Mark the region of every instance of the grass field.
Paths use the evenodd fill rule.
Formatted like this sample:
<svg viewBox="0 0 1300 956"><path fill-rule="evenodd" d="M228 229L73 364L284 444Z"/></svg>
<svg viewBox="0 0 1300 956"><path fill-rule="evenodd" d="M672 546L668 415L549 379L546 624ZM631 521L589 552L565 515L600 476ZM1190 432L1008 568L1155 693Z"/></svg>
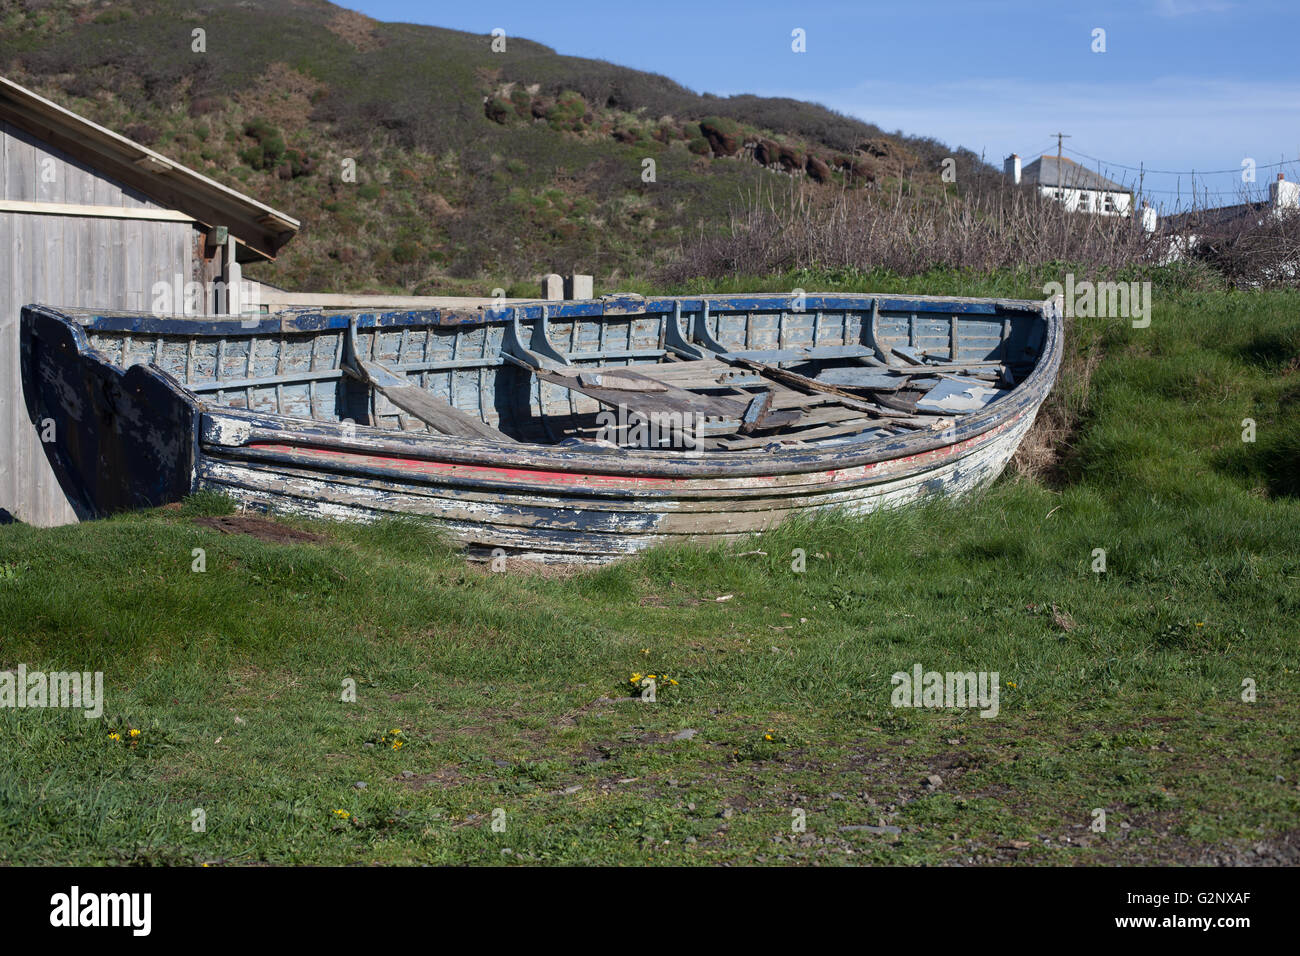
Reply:
<svg viewBox="0 0 1300 956"><path fill-rule="evenodd" d="M0 863L827 863L1011 863L1300 862L1296 621L1300 619L1300 294L1162 290L1158 278L1150 329L1114 320L1079 320L1069 346L1102 351L1080 419L1057 466L1043 480L1006 479L978 498L851 520L835 517L786 527L733 549L664 549L616 566L568 575L468 567L424 525L400 522L369 527L291 523L317 539L280 545L195 524L229 507L219 498L57 530L0 527L0 668L104 671L105 720L60 710L0 709ZM891 675L917 665L936 671L997 671L999 712L891 707ZM1035 295L1029 279L947 276L890 283L911 292ZM879 277L818 277L807 288L883 286ZM660 678L656 703L631 696L634 672ZM206 549L206 572L192 572L193 548ZM806 571L792 571L793 550L805 549ZM1243 442L1243 419L1255 421L1256 441Z"/></svg>

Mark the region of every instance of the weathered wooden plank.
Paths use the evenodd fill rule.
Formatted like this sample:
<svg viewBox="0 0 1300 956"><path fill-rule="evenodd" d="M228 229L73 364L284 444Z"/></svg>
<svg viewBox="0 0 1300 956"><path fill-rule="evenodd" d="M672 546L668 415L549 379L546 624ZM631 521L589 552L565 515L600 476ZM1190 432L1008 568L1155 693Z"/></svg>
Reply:
<svg viewBox="0 0 1300 956"><path fill-rule="evenodd" d="M853 408L873 414L881 414L869 403L865 402L859 397L836 386L820 382L816 380L787 370L746 359L724 354L719 356L722 360L759 373L767 378L793 388L815 393L824 393L838 397L846 407Z"/></svg>
<svg viewBox="0 0 1300 956"><path fill-rule="evenodd" d="M359 379L369 385L394 404L442 434L512 443L513 439L474 416L460 410L395 373L379 362L362 360L354 355L348 370L356 372Z"/></svg>
<svg viewBox="0 0 1300 956"><path fill-rule="evenodd" d="M984 483L1002 467L1006 452L1001 443L992 443L966 456L931 455L909 463L909 471L849 490L833 483L823 484L817 493L795 497L774 497L760 492L735 501L706 498L682 502L669 511L652 499L641 497L602 504L601 500L582 497L560 501L531 493L503 500L482 496L449 495L444 488L369 479L340 483L315 470L288 467L267 471L262 464L208 461L200 466L200 486L216 488L252 505L319 517L371 520L389 515L418 514L436 518L453 537L469 546L494 546L605 560L665 541L700 537L715 540L760 530L795 514L823 508L840 508L852 513L900 504L935 493L957 494Z"/></svg>
<svg viewBox="0 0 1300 956"><path fill-rule="evenodd" d="M1007 390L991 388L984 382L974 379L962 379L955 376L947 376L924 396L917 401L917 410L957 413L975 411L1006 395Z"/></svg>
<svg viewBox="0 0 1300 956"><path fill-rule="evenodd" d="M0 200L0 211L63 217L117 219L140 219L149 221L195 223L194 218L174 210L146 207L111 207L95 205L91 203L67 203L46 198L43 194L39 200ZM53 193L55 184L37 179L38 194Z"/></svg>
<svg viewBox="0 0 1300 956"><path fill-rule="evenodd" d="M761 392L751 400L742 417L740 429L741 433L748 435L761 426L768 417L772 409L773 392L769 389Z"/></svg>
<svg viewBox="0 0 1300 956"><path fill-rule="evenodd" d="M867 389L879 391L896 391L909 383L911 379L907 373L901 370L894 371L863 366L826 369L821 371L815 377L815 381L846 388Z"/></svg>
<svg viewBox="0 0 1300 956"><path fill-rule="evenodd" d="M533 373L539 380L577 391L613 408L624 407L630 413L652 420L675 416L680 419L684 416L693 416L696 420L705 422L704 429L709 432L733 431L742 427L749 404L718 396L707 396L652 379L627 369L597 373L586 371L565 372L534 368ZM750 428L779 428L797 421L800 416L797 412L771 413ZM628 385L640 382L644 386L636 390ZM601 384L607 377L618 384Z"/></svg>

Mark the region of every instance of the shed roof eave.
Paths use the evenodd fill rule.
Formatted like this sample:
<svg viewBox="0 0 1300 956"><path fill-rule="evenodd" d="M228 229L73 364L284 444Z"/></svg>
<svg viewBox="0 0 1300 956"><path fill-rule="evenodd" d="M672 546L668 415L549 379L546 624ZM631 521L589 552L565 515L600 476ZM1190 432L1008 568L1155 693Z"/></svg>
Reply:
<svg viewBox="0 0 1300 956"><path fill-rule="evenodd" d="M0 117L68 154L103 169L106 173L164 204L188 213L207 226L227 226L241 245L252 253L249 259L274 259L279 249L295 235L302 224L293 218L79 115L11 81L0 76Z"/></svg>

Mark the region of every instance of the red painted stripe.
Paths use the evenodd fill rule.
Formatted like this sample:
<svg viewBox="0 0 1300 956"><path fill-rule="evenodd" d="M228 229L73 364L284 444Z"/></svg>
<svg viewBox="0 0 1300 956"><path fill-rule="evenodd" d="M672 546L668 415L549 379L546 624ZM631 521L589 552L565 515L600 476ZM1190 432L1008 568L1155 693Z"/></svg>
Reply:
<svg viewBox="0 0 1300 956"><path fill-rule="evenodd" d="M717 478L666 478L591 474L483 465L471 465L326 449L299 447L282 443L252 442L245 447L307 458L329 463L341 470L360 465L391 469L400 472L497 479L509 482L564 486L611 487L615 488L660 487L712 480ZM887 461L820 472L822 479L831 484L852 479L878 469L910 463L919 464L956 455L973 446L987 441L1013 424L1013 420L959 443ZM737 477L736 482L749 487L773 486L783 475Z"/></svg>
<svg viewBox="0 0 1300 956"><path fill-rule="evenodd" d="M368 465L424 474L443 474L469 477L482 476L500 478L515 482L530 482L559 485L587 485L629 487L644 485L660 486L679 482L684 479L599 475L480 465L470 466L452 463L313 448L304 448L272 443L251 443L246 447L301 456L346 465Z"/></svg>

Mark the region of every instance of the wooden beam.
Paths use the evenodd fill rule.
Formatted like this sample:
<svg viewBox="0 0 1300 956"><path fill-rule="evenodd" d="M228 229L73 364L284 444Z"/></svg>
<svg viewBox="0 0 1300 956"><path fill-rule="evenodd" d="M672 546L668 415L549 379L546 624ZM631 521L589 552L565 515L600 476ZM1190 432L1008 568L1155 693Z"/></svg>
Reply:
<svg viewBox="0 0 1300 956"><path fill-rule="evenodd" d="M0 199L0 214L5 212L92 218L129 219L169 222L195 222L194 216L172 209L157 209L84 204L76 204L40 201L27 201Z"/></svg>
<svg viewBox="0 0 1300 956"><path fill-rule="evenodd" d="M411 296L376 294L364 295L289 292L262 285L259 294L260 302L271 307L293 307L375 309L389 308L402 309L467 308L532 301L517 299L498 299L482 297L428 296Z"/></svg>
<svg viewBox="0 0 1300 956"><path fill-rule="evenodd" d="M500 442L515 443L514 439L476 417L451 405L379 362L360 359L353 343L345 367L345 371L376 390L396 406L442 434ZM355 344L355 329L350 333Z"/></svg>
<svg viewBox="0 0 1300 956"><path fill-rule="evenodd" d="M160 173L170 172L174 167L174 165L154 155L146 155L139 158L134 161L135 165L149 172Z"/></svg>
<svg viewBox="0 0 1300 956"><path fill-rule="evenodd" d="M578 392L612 408L624 407L631 413L652 422L658 417L696 416L708 433L726 433L742 428L753 397L745 403L724 397L704 395L644 376L628 367L574 370L530 369L540 380ZM799 412L770 412L759 406L749 428L775 429L793 424L802 416ZM525 367L521 361L507 355L508 360Z"/></svg>

